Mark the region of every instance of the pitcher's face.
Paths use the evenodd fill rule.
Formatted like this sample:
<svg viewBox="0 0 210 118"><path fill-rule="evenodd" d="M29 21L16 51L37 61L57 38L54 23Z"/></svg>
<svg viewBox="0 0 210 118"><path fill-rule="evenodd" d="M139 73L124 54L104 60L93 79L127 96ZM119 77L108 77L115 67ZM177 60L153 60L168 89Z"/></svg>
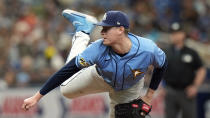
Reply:
<svg viewBox="0 0 210 118"><path fill-rule="evenodd" d="M122 34L122 30L121 32L120 27L103 27L103 29L101 31L101 35L103 39L103 44L108 46L112 46L113 45L117 42L119 38Z"/></svg>

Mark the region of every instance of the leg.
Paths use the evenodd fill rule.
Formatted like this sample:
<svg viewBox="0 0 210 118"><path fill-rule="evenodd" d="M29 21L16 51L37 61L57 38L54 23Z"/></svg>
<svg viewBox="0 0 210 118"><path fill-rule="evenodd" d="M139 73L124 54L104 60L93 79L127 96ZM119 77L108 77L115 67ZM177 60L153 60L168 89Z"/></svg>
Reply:
<svg viewBox="0 0 210 118"><path fill-rule="evenodd" d="M183 92L183 96L181 102L182 116L182 118L196 118L197 114L196 113L196 99L194 98L187 98L186 94Z"/></svg>
<svg viewBox="0 0 210 118"><path fill-rule="evenodd" d="M69 61L80 53L84 51L86 48L88 44L90 39L89 35L86 34L80 31L81 32L76 32L72 39L72 46L66 61L67 64Z"/></svg>
<svg viewBox="0 0 210 118"><path fill-rule="evenodd" d="M175 91L170 88L166 88L165 104L165 118L177 118L177 116L179 112L179 108L180 108L177 102L176 98L180 96L178 95L177 95Z"/></svg>
<svg viewBox="0 0 210 118"><path fill-rule="evenodd" d="M64 82L60 87L60 89L63 95L68 98L73 98L83 96L89 94L97 93L102 92L106 92L110 91L111 88L112 90L111 86L106 83L103 79L97 72L95 66L90 66L90 67L83 69L77 73L69 79Z"/></svg>
<svg viewBox="0 0 210 118"><path fill-rule="evenodd" d="M62 12L62 14L68 21L72 23L76 31L75 35L73 36L72 43L72 47L67 59L66 63L68 62L74 57L80 53L86 48L88 44L90 39L89 35L95 26L94 24L97 23L97 19L95 17L85 14L81 13L76 11L70 10L67 9Z"/></svg>
<svg viewBox="0 0 210 118"><path fill-rule="evenodd" d="M115 118L115 113L114 108L116 104L129 102L130 101L134 99L137 99L141 94L141 92L143 92L144 83L144 79L141 79L139 82L132 87L126 90L118 91L113 91L115 90L110 91L109 95L111 100L110 103L110 118Z"/></svg>

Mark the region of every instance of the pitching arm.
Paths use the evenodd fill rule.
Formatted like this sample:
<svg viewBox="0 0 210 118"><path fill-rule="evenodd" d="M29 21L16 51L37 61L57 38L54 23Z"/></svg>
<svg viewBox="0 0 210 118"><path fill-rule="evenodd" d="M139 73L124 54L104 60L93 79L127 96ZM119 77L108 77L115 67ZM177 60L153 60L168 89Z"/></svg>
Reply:
<svg viewBox="0 0 210 118"><path fill-rule="evenodd" d="M60 85L66 80L76 73L81 69L77 67L75 63L75 59L77 58L74 58L62 68L48 79L47 81L42 87L40 91L40 94L43 95L47 94L47 93Z"/></svg>
<svg viewBox="0 0 210 118"><path fill-rule="evenodd" d="M37 104L42 97L49 92L60 85L62 83L74 74L80 70L76 65L75 62L75 58L73 58L73 59L57 72L47 80L47 81L42 87L40 91L39 91L34 95L33 96L26 99L24 101L22 105L22 109L26 111L28 110Z"/></svg>

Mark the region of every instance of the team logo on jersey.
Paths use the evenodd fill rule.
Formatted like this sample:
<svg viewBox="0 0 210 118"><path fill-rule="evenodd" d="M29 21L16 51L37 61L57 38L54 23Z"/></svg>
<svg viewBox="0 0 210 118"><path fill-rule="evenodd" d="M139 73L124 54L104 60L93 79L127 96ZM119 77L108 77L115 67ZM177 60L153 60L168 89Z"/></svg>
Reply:
<svg viewBox="0 0 210 118"><path fill-rule="evenodd" d="M82 66L86 67L90 65L83 59L85 58L81 58L79 62Z"/></svg>
<svg viewBox="0 0 210 118"><path fill-rule="evenodd" d="M182 56L182 61L186 63L191 63L193 61L193 57L189 54L186 54Z"/></svg>
<svg viewBox="0 0 210 118"><path fill-rule="evenodd" d="M135 70L131 70L134 77L134 79L138 76L142 74L143 73L145 72L141 72L140 69L133 69Z"/></svg>

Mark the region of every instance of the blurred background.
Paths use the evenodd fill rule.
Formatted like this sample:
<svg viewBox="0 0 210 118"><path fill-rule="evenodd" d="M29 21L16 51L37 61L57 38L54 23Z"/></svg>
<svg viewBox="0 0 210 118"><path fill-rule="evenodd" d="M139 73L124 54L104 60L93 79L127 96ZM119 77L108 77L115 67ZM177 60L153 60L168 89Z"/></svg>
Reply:
<svg viewBox="0 0 210 118"><path fill-rule="evenodd" d="M168 31L172 22L181 22L188 37L186 44L198 52L202 59L207 70L207 73L203 84L200 88L199 93L202 98L202 102L198 101L199 106L198 114L199 114L198 118L210 118L210 32L210 0L0 0L0 81L0 118L49 118L107 118L109 100L106 94L100 94L87 96L73 100L68 100L62 97L57 89L49 94L49 96L44 98L38 106L29 112L23 112L19 108L23 99L34 94L48 78L52 74L64 65L66 58L71 47L71 40L74 29L72 25L61 16L62 10L67 8L90 14L96 16L100 21L107 10L120 10L126 12L129 16L131 25L130 32L150 39L154 41L162 48L170 44ZM154 99L154 109L152 113L152 118L163 118L164 114L163 96L159 94ZM97 28L91 36L93 41L100 38L99 31Z"/></svg>

